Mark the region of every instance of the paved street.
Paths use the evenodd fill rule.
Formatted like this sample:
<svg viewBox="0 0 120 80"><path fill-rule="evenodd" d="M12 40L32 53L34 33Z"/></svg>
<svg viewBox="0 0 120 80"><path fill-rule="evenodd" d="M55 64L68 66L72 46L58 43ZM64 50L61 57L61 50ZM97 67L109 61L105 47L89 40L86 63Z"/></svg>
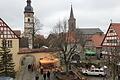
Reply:
<svg viewBox="0 0 120 80"><path fill-rule="evenodd" d="M32 58L27 58L24 62L25 65L21 68L20 72L17 73L17 76L15 80L35 80L36 73L37 74L39 74L39 80L43 80L43 76L39 73L35 71L31 72L30 70L29 72L27 68L28 66L27 67L28 63L30 64L32 60L30 59ZM85 76L88 80L107 80L105 79L103 78L105 77L99 77L89 76ZM80 76L84 76L85 75L80 74L79 69L73 67L73 69L72 67L73 71L77 74L76 75ZM54 77L53 73L51 71L51 80L56 80Z"/></svg>
<svg viewBox="0 0 120 80"><path fill-rule="evenodd" d="M104 77L97 77L91 76L87 76L88 80L105 80Z"/></svg>
<svg viewBox="0 0 120 80"><path fill-rule="evenodd" d="M30 72L32 71L28 71L28 65L32 63L32 58L27 57L23 62L24 62L24 67L23 65L18 73L17 71L17 75L15 80L35 80L36 73L37 74L39 74L39 80L43 80L43 76L41 74L36 71ZM54 80L55 80L52 72L51 73L51 79Z"/></svg>
<svg viewBox="0 0 120 80"><path fill-rule="evenodd" d="M99 77L99 76L85 76L83 75L84 77L86 77L88 80L113 80L111 79L112 78L107 76L107 77ZM82 74L81 74L82 75Z"/></svg>
<svg viewBox="0 0 120 80"><path fill-rule="evenodd" d="M27 69L25 70L20 71L17 75L17 78L14 80L35 80L36 73L37 74L39 74L39 80L43 80L43 76L39 73L34 71L35 72L28 71ZM51 71L51 79L54 80L55 80L53 73Z"/></svg>
<svg viewBox="0 0 120 80"><path fill-rule="evenodd" d="M77 74L79 75L77 76L81 76L87 78L89 80L113 80L111 79L109 78L111 77L107 77L110 79L106 79L105 77L93 76L86 76L82 74L81 73L80 69L77 67L72 66L73 72Z"/></svg>

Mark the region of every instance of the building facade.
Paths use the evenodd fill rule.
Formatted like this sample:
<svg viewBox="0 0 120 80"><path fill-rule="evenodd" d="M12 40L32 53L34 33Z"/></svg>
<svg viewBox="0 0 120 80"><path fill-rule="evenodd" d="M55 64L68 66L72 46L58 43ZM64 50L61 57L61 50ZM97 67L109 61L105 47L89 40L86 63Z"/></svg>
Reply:
<svg viewBox="0 0 120 80"><path fill-rule="evenodd" d="M109 26L109 27L105 36L103 40L101 46L102 44L103 49L102 53L108 55L106 54L111 55L115 53L116 53L117 50L117 54L115 54L115 55L119 54L120 50L119 52L120 42L120 23L111 23Z"/></svg>
<svg viewBox="0 0 120 80"><path fill-rule="evenodd" d="M13 60L14 64L15 62L15 68L14 66L15 70L16 70L18 66L19 62L18 60L16 63L17 58L18 59L17 55L19 54L17 54L19 51L19 39L20 39L10 27L0 18L0 48L2 46L2 42L4 38L6 40L6 44L7 48L9 48L12 54Z"/></svg>

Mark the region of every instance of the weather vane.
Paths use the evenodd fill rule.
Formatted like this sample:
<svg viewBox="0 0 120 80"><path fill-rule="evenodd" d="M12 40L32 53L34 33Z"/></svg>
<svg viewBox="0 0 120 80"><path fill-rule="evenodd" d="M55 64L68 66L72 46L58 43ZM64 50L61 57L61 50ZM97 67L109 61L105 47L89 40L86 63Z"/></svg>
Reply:
<svg viewBox="0 0 120 80"><path fill-rule="evenodd" d="M112 19L110 19L110 23L112 23Z"/></svg>
<svg viewBox="0 0 120 80"><path fill-rule="evenodd" d="M70 4L72 5L72 0L70 0Z"/></svg>

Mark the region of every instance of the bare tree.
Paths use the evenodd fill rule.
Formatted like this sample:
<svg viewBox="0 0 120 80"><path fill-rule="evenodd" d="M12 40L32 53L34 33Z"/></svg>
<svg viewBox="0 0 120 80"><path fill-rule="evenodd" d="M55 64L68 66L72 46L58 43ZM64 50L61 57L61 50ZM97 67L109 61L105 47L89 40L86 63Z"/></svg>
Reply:
<svg viewBox="0 0 120 80"><path fill-rule="evenodd" d="M34 41L34 48L42 48L40 47L47 45L45 44L46 42L46 38L45 40L44 36L40 35L36 35Z"/></svg>
<svg viewBox="0 0 120 80"><path fill-rule="evenodd" d="M41 24L40 20L36 17L34 17L34 21L33 32L32 34L33 38L32 37L33 41L33 49L34 47L35 42L34 41L36 40L36 36L38 36L35 34L40 34L40 30L42 29L43 25L44 24Z"/></svg>
<svg viewBox="0 0 120 80"><path fill-rule="evenodd" d="M120 51L120 49L119 51L120 47L116 46L118 47L107 47L107 49L106 49L108 53L105 55L104 64L108 66L110 76L111 76L113 80L116 80L116 75L117 77L119 73L118 72L118 64L120 61L120 53L119 55Z"/></svg>
<svg viewBox="0 0 120 80"><path fill-rule="evenodd" d="M60 53L61 60L65 66L66 72L70 71L69 70L70 62L71 62L71 58L75 52L75 51L77 47L75 40L74 42L70 41L69 37L73 35L69 34L71 32L67 32L67 21L65 20L62 22L59 21L54 28L55 33L58 34L58 35L56 39L54 39L53 44L54 42L54 47L56 47L60 50L59 54Z"/></svg>
<svg viewBox="0 0 120 80"><path fill-rule="evenodd" d="M40 30L42 29L43 25L37 17L35 17L34 20L34 34L39 34Z"/></svg>
<svg viewBox="0 0 120 80"><path fill-rule="evenodd" d="M84 52L85 46L87 42L87 40L88 40L86 35L84 35L81 31L79 37L78 35L79 40L78 40L80 44L81 48L81 50L80 48L82 55Z"/></svg>

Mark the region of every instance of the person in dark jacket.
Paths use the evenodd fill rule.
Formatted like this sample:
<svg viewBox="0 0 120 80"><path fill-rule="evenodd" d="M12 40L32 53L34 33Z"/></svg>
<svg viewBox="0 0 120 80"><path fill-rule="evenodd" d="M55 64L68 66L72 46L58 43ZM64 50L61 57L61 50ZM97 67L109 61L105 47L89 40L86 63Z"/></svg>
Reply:
<svg viewBox="0 0 120 80"><path fill-rule="evenodd" d="M46 73L43 73L43 76L44 80L46 80Z"/></svg>
<svg viewBox="0 0 120 80"><path fill-rule="evenodd" d="M39 75L38 74L35 76L35 80L39 80Z"/></svg>
<svg viewBox="0 0 120 80"><path fill-rule="evenodd" d="M50 70L49 72L48 70L47 75L48 80L50 80Z"/></svg>
<svg viewBox="0 0 120 80"><path fill-rule="evenodd" d="M41 67L40 72L42 75L43 73L43 67Z"/></svg>

